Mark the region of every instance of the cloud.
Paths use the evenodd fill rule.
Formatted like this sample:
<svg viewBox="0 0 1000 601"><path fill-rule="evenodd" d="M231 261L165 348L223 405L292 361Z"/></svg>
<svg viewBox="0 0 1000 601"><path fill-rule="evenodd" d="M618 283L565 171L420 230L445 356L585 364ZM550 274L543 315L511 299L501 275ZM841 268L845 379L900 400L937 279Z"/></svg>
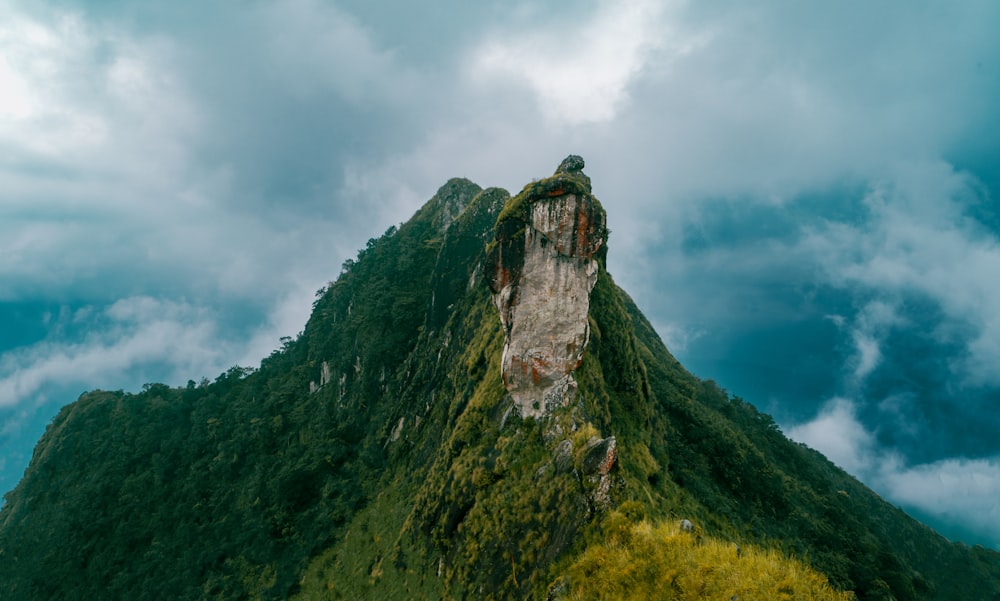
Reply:
<svg viewBox="0 0 1000 601"><path fill-rule="evenodd" d="M629 160L642 162L646 176L659 184L660 198L687 199L693 196L742 196L770 202L787 201L807 190L821 188L844 178L879 178L896 162L940 157L982 127L993 129L997 118L978 98L997 94L996 82L978 76L972 67L983 55L996 55L996 40L976 24L980 17L960 9L932 17L917 9L902 15L887 7L877 9L859 5L814 6L795 10L688 3L671 15L674 27L701 41L675 60L647 64L642 81L635 84L629 113L623 114L617 126L628 130L627 140L645 152L629 152ZM936 40L933 52L925 43L928 39Z"/></svg>
<svg viewBox="0 0 1000 601"><path fill-rule="evenodd" d="M949 457L928 463L912 465L899 453L878 445L876 433L867 429L857 416L857 403L845 398L835 398L828 401L813 419L786 429L787 436L819 451L836 464L894 502L933 518L937 527L947 530L958 529L966 533L974 532L977 539L996 548L1000 547L1000 457L979 458Z"/></svg>
<svg viewBox="0 0 1000 601"><path fill-rule="evenodd" d="M81 391L99 388L135 391L146 382L164 382L175 387L189 380L210 379L234 365L255 366L280 345L280 338L301 332L310 312L313 291L293 288L274 306L237 315L220 314L219 307L143 296L128 297L107 305L87 305L74 309L65 308L45 318L48 334L44 340L0 352L0 449L5 461L0 466L0 491L12 489L23 472L35 444L57 408L74 400Z"/></svg>
<svg viewBox="0 0 1000 601"><path fill-rule="evenodd" d="M836 464L852 474L864 474L870 470L877 459L874 455L875 447L875 438L858 419L854 402L844 398L834 398L827 402L814 420L787 429L786 433L789 438L806 444L820 451Z"/></svg>
<svg viewBox="0 0 1000 601"><path fill-rule="evenodd" d="M669 40L674 43L680 35L663 20L664 3L652 1L626 2L602 2L584 22L575 22L578 15L562 13L551 19L539 19L540 23L526 31L503 31L482 44L474 54L469 68L474 78L483 85L494 86L496 79L520 82L534 94L539 110L551 121L572 125L610 121L616 117L629 100L628 88L641 73L646 63ZM686 44L674 44L671 51L683 54Z"/></svg>
<svg viewBox="0 0 1000 601"><path fill-rule="evenodd" d="M637 252L656 256L656 261L638 261L640 286L624 283L655 323L669 323L702 335L674 349L683 364L774 413L781 422L801 424L817 415L827 398L852 398L853 414L834 404L822 413L835 440L850 441L843 449L829 444L823 449L848 469L861 470L864 456L847 453L870 432L879 446L919 466L946 458L991 456L996 453L996 412L998 355L1000 290L993 275L1000 263L997 231L979 210L990 203L989 191L979 178L940 161L901 163L875 182L836 189L833 193L815 192L773 203L753 198L700 200L684 211L680 237Z"/></svg>
<svg viewBox="0 0 1000 601"><path fill-rule="evenodd" d="M268 308L268 315L259 327L249 332L240 332L239 338L230 343L240 350L235 352L231 349L227 356L237 356L236 364L243 366L255 366L278 347L278 341L284 337L294 337L303 331L311 313L315 292L307 288L292 289L276 303Z"/></svg>
<svg viewBox="0 0 1000 601"><path fill-rule="evenodd" d="M866 304L854 317L854 325L849 332L856 350L854 354L848 361L848 365L853 367L852 379L855 386L859 385L876 369L883 359L883 354L880 347L886 336L888 330L895 326L901 325L903 321L897 314L895 308L890 304L882 300L875 300Z"/></svg>
<svg viewBox="0 0 1000 601"><path fill-rule="evenodd" d="M18 407L37 408L39 399L46 400L44 390L70 385L96 388L129 381L132 388L149 381L164 381L177 386L187 380L213 376L234 365L254 366L279 346L279 338L294 336L303 329L310 313L315 291L300 286L290 290L250 327L240 317L234 325L215 307L146 296L128 297L103 306L88 305L72 310L64 307L59 314L46 316L49 335L44 340L0 353L0 409L11 410Z"/></svg>
<svg viewBox="0 0 1000 601"><path fill-rule="evenodd" d="M978 332L965 341L967 356L955 358L955 369L975 385L1000 385L1000 377L992 367L1000 358L1000 346L994 342L1000 338L1000 237L969 214L970 209L988 201L976 179L970 174L955 171L951 166L938 162L931 164L905 164L889 178L873 186L865 198L868 215L862 223L829 222L815 227L806 236L800 250L813 258L824 270L832 285L865 290L884 299L894 299L906 294L923 296L938 304L953 327L939 331L942 337L958 328ZM855 335L863 341L872 325L860 323Z"/></svg>
<svg viewBox="0 0 1000 601"><path fill-rule="evenodd" d="M240 27L231 39L201 40L198 27L187 31L136 31L133 25L112 19L89 19L86 12L42 7L32 11L12 9L0 28L0 56L4 56L3 78L17 83L19 109L0 121L0 299L9 301L58 295L69 287L76 299L97 303L163 290L201 302L278 303L288 290L321 284L371 233L357 227L379 209L362 203L347 206L336 196L345 172L345 143L328 128L364 121L349 114L339 115L330 95L361 111L371 110L373 101L384 101L383 111L393 111L409 93L391 55L373 48L360 25L334 7L304 1L280 5L268 3L236 16L206 11L206 22L233 17ZM332 255L327 265L314 258ZM360 124L351 138L361 139Z"/></svg>
<svg viewBox="0 0 1000 601"><path fill-rule="evenodd" d="M9 119L22 119L29 115L32 109L32 102L28 91L28 87L24 81L10 66L5 57L0 57L0 89L4 90L4 94L0 102L0 118Z"/></svg>
<svg viewBox="0 0 1000 601"><path fill-rule="evenodd" d="M994 548L1000 548L1000 457L978 459L952 458L898 470L886 470L881 476L880 484L893 501L908 507L915 508L940 520L979 532L983 540Z"/></svg>
<svg viewBox="0 0 1000 601"><path fill-rule="evenodd" d="M262 32L265 62L258 67L267 71L266 77L278 80L285 88L284 92L292 97L320 96L328 101L331 93L354 104L376 102L394 110L403 109L419 91L419 83L414 74L401 65L392 51L378 47L371 39L369 33L355 17L332 4L311 0L293 0L289 2L260 4L251 20L253 29Z"/></svg>
<svg viewBox="0 0 1000 601"><path fill-rule="evenodd" d="M135 39L124 36L116 29L92 24L77 12L45 10L43 19L13 10L0 28L0 50L4 55L6 79L13 80L22 110L2 123L0 142L36 162L72 169L76 174L86 169L141 172L145 175L171 174L163 169L176 163L185 141L200 124L182 83L171 76L170 64L178 50L165 38Z"/></svg>
<svg viewBox="0 0 1000 601"><path fill-rule="evenodd" d="M121 37L114 31L91 25L75 13L57 12L46 21L14 12L0 29L0 50L25 87L24 94L31 98L31 110L0 124L0 210L5 215L0 225L0 277L6 282L0 295L9 298L46 294L71 282L78 283L98 271L105 273L124 266L138 254L131 251L129 260L121 256L122 247L134 248L148 231L176 221L176 210L185 208L170 187L187 176L185 149L199 122L185 90L170 74L171 45L154 39L141 42ZM103 235L94 235L102 227Z"/></svg>
<svg viewBox="0 0 1000 601"><path fill-rule="evenodd" d="M65 318L56 329L71 328L87 332L81 340L49 340L0 355L0 408L16 407L30 402L37 393L48 385L73 383L94 387L121 380L125 375L144 370L176 379L191 374L208 375L205 369L223 369L227 353L219 341L219 330L208 311L204 308L146 297L130 297L103 308L86 307Z"/></svg>

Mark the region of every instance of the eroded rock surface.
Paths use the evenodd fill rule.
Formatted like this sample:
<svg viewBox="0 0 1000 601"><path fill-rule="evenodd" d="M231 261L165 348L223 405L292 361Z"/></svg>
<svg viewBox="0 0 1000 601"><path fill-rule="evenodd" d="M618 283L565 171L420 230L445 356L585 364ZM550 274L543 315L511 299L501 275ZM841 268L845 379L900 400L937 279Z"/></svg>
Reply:
<svg viewBox="0 0 1000 601"><path fill-rule="evenodd" d="M618 455L616 438L612 436L604 439L595 438L589 441L583 462L583 472L587 479L595 486L591 494L591 499L595 507L599 509L604 509L611 506L612 502L610 493L612 483L611 470L617 461Z"/></svg>
<svg viewBox="0 0 1000 601"><path fill-rule="evenodd" d="M590 180L582 173L583 159L571 154L552 177L529 185L504 208L496 227L496 242L489 255L487 270L505 334L502 368L505 385L523 416L540 416L568 403L575 396L576 384L571 373L581 364L589 338L589 299L598 275L598 258L606 243L606 217L603 209L590 192Z"/></svg>
<svg viewBox="0 0 1000 601"><path fill-rule="evenodd" d="M583 462L583 469L585 475L592 476L607 476L617 460L617 446L616 437L611 436L604 439L597 439L596 437L588 443L587 450Z"/></svg>

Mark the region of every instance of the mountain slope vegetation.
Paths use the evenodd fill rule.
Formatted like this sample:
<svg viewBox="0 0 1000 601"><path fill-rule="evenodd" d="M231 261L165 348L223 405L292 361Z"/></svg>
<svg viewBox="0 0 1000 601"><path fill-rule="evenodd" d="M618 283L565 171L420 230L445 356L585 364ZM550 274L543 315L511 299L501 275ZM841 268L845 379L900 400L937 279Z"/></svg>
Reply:
<svg viewBox="0 0 1000 601"><path fill-rule="evenodd" d="M575 374L578 401L542 417L523 417L514 409L500 371L505 336L483 271L498 218L520 212L529 195L555 186L548 180L533 183L517 196L454 178L406 223L372 240L317 297L306 328L254 368L234 367L213 380L178 388L152 383L138 393L91 391L62 410L39 441L29 468L0 511L0 596L5 599L560 599L627 598L647 589L666 599L713 598L930 599L1000 599L1000 553L949 542L889 504L813 450L787 440L771 418L710 382L694 377L671 355L644 316L601 264L589 302L589 346Z"/></svg>

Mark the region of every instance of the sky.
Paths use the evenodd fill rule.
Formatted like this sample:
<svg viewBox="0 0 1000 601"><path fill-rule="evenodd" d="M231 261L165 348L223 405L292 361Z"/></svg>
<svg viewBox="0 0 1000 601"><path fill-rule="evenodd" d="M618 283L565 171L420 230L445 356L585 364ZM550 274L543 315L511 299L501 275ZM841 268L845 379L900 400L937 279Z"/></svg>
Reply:
<svg viewBox="0 0 1000 601"><path fill-rule="evenodd" d="M14 488L46 426L62 407L90 388L137 391L146 383L211 380L233 365L253 365L303 329L316 294L370 238L406 220L452 176L516 191L533 179L549 175L566 155L579 153L609 216L609 268L687 368L773 415L788 436L817 449L886 498L954 540L1000 549L1000 109L1000 4L991 0L863 2L615 1L489 1L250 0L222 3L193 2L0 0L0 490Z"/></svg>

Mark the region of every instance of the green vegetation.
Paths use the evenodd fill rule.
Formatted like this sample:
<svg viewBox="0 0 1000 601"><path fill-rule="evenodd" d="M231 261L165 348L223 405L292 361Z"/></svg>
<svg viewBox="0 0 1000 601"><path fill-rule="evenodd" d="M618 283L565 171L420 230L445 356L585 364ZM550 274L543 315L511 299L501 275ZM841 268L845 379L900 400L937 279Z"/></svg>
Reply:
<svg viewBox="0 0 1000 601"><path fill-rule="evenodd" d="M591 186L589 178L580 172L574 173L566 173L558 172L552 176L527 184L503 209L497 217L498 225L510 219L516 219L526 223L528 215L528 208L533 201L542 198L567 194L591 195Z"/></svg>
<svg viewBox="0 0 1000 601"><path fill-rule="evenodd" d="M573 194L589 197L596 206L597 210L603 212L600 201L591 195L591 180L581 171L567 172L558 170L555 174L549 177L529 183L515 196L509 200L496 217L496 229L498 237L510 242L522 238L529 217L531 204L540 199L567 194ZM487 249L487 254L497 244L497 240L491 240ZM606 244L608 231L601 234ZM599 259L603 262L604 252Z"/></svg>
<svg viewBox="0 0 1000 601"><path fill-rule="evenodd" d="M153 383L137 394L93 391L61 410L38 444L31 465L0 513L0 598L7 599L543 599L551 593L569 599L643 597L649 586L667 599L702 598L848 598L827 590L853 591L859 599L1000 599L1000 553L950 543L888 504L816 452L787 440L769 417L710 382L693 377L671 356L640 311L602 267L590 301L590 347L576 373L580 403L541 421L515 415L500 378L501 327L484 278L485 248L507 215L519 215L529 198L590 183L577 171L537 182L513 199L502 189L483 190L467 180L451 180L409 222L370 242L317 297L309 323L254 369L234 367L213 381L176 388ZM614 435L619 459L612 471L611 509L593 501L594 483L582 472L587 441ZM683 517L696 523L696 537L675 530Z"/></svg>
<svg viewBox="0 0 1000 601"><path fill-rule="evenodd" d="M590 546L567 571L560 590L560 598L567 601L643 599L653 601L691 601L709 599L728 601L732 599L787 601L806 599L817 601L851 601L853 594L832 590L826 578L800 562L773 551L750 545L741 547L733 543L682 531L677 524L642 522L630 525L619 513L607 521L612 524L603 543Z"/></svg>

